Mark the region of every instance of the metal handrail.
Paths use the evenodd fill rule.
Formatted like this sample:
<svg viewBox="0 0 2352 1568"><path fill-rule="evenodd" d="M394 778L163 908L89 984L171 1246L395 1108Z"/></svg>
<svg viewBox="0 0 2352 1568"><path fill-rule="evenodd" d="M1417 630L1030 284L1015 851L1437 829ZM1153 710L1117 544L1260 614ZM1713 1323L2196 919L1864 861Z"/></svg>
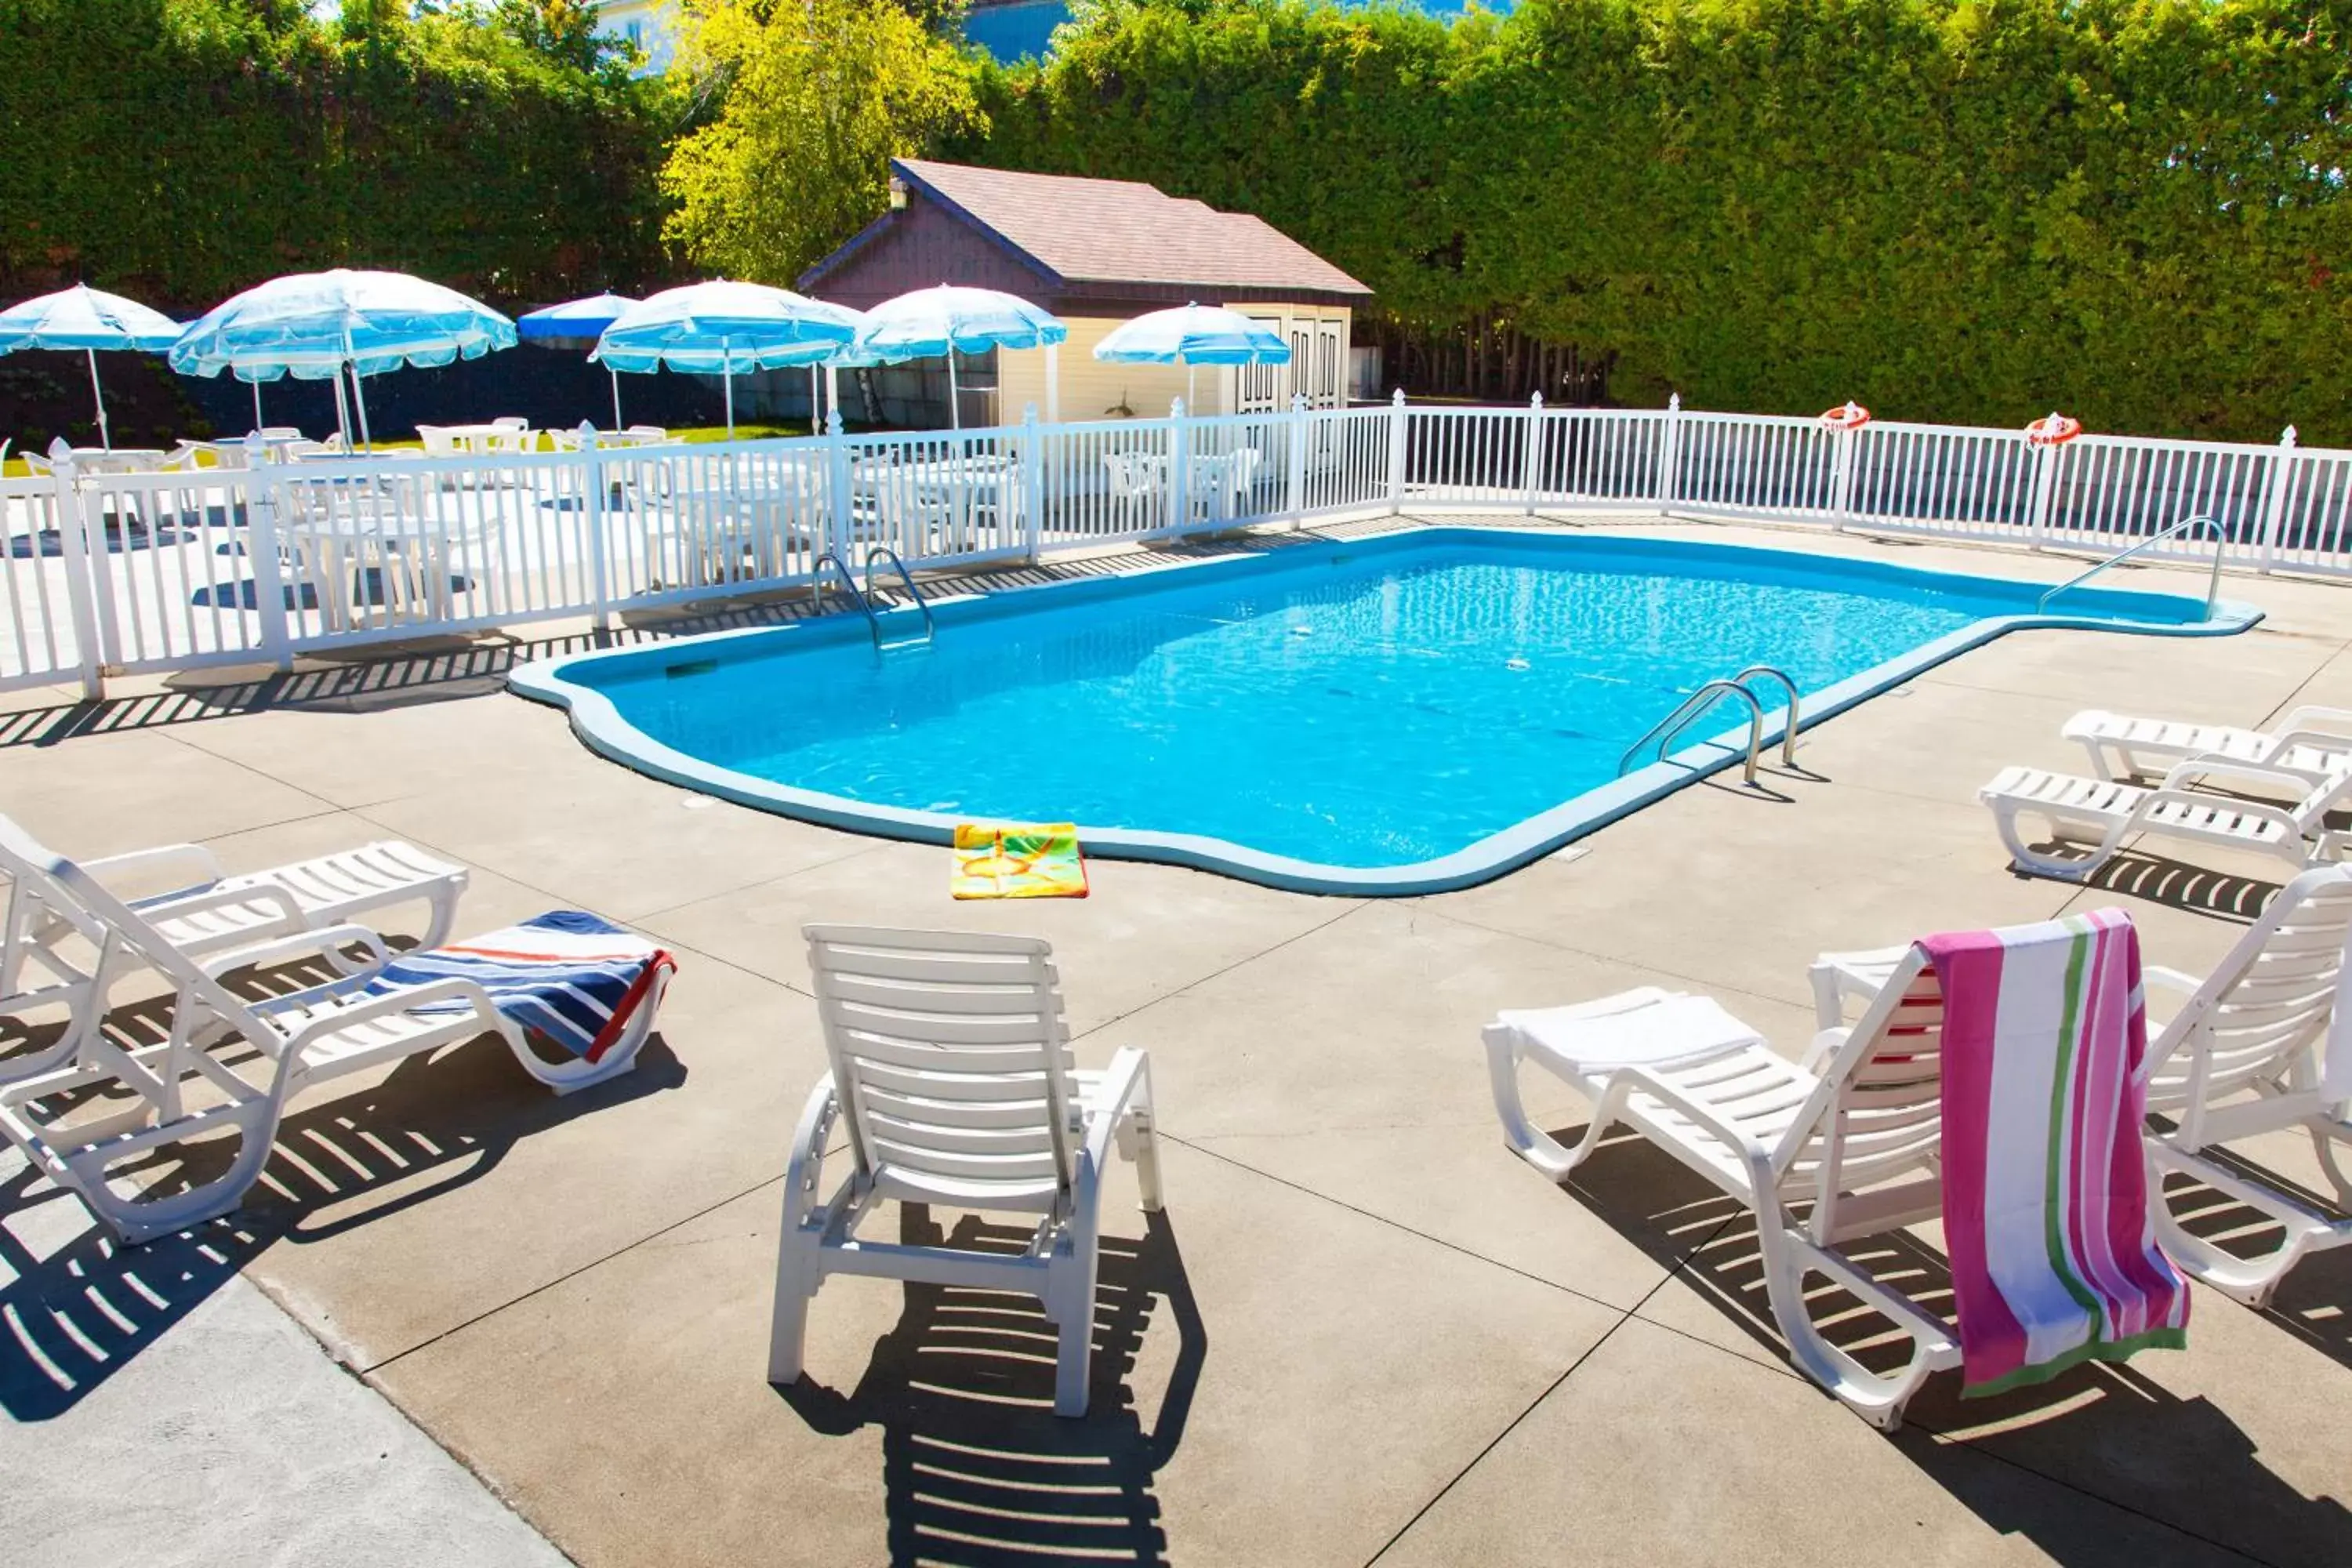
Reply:
<svg viewBox="0 0 2352 1568"><path fill-rule="evenodd" d="M829 564L834 568L849 597L866 615L874 646L879 649L881 634L878 617L867 597L862 594L845 564L835 552L827 551L819 556L812 567L811 586L813 596L821 598L824 589L823 580L825 567Z"/></svg>
<svg viewBox="0 0 2352 1568"><path fill-rule="evenodd" d="M1796 742L1801 721L1801 693L1792 678L1785 670L1774 666L1759 663L1748 667L1727 679L1745 689L1754 678L1767 677L1779 682L1788 694L1788 714L1781 743L1782 766L1793 769L1796 764Z"/></svg>
<svg viewBox="0 0 2352 1568"><path fill-rule="evenodd" d="M1748 704L1749 715L1749 735L1745 758L1744 783L1756 784L1758 760L1762 745L1762 710L1760 702L1749 689L1729 679L1708 681L1643 735L1622 756L1617 773L1622 777L1636 756L1655 739L1659 739L1659 757L1663 762L1675 740L1721 696L1736 695Z"/></svg>
<svg viewBox="0 0 2352 1568"><path fill-rule="evenodd" d="M924 626L923 640L929 642L935 637L935 622L932 612L903 560L896 550L885 544L877 543L870 546L865 557L864 567L866 592L870 602L872 596L874 567L877 556L882 557L896 568L914 605L921 613Z"/></svg>
<svg viewBox="0 0 2352 1568"><path fill-rule="evenodd" d="M2049 601L2067 590L2081 585L2104 572L2168 539L2203 525L2214 532L2215 548L2205 609L2205 619L2211 620L2218 598L2219 580L2229 539L2225 527L2214 517L2201 514L2179 521L2132 545L2044 593L2036 603L2037 615L2046 609Z"/></svg>

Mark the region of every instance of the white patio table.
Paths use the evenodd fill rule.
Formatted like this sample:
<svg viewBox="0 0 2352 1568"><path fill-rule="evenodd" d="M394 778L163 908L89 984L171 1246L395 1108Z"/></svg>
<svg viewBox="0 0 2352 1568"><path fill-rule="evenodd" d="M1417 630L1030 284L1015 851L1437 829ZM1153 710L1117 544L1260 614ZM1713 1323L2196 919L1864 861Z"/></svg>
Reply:
<svg viewBox="0 0 2352 1568"><path fill-rule="evenodd" d="M384 625L408 620L447 620L454 616L453 566L456 549L478 538L478 529L451 519L422 517L404 511L359 507L360 496L333 496L325 513L281 524L298 577L313 584L325 630L337 633L362 626L356 605L365 572L375 569Z"/></svg>

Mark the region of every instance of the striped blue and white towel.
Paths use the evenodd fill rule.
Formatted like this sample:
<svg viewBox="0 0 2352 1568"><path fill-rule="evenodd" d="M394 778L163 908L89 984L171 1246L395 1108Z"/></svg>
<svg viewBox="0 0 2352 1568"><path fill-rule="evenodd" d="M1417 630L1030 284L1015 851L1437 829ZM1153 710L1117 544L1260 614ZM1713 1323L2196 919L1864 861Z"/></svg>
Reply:
<svg viewBox="0 0 2352 1568"><path fill-rule="evenodd" d="M559 910L439 948L400 955L363 989L371 996L454 976L480 984L505 1018L550 1038L574 1055L594 1063L621 1037L638 1007L647 1001L663 973L676 968L674 955L635 933L584 911ZM460 1011L467 1004L454 1000L413 1009L423 1014Z"/></svg>

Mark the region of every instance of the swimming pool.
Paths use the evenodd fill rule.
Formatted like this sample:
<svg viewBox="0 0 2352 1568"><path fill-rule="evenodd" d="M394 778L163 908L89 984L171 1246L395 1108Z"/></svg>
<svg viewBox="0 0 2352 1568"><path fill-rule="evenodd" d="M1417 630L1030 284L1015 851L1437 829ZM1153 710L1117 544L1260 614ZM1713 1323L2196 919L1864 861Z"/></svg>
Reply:
<svg viewBox="0 0 2352 1568"><path fill-rule="evenodd" d="M2230 605L2206 623L2200 600L2097 588L2072 592L2067 615L2037 615L2038 585L1785 552L1674 540L1438 528L1351 542L1312 541L1207 563L941 602L930 646L877 654L857 614L540 662L514 672L515 690L569 707L576 731L595 749L658 777L796 816L892 837L945 842L962 819L1076 820L1089 852L1189 864L1305 891L1406 893L1464 886L1503 873L1745 753L1745 711L1727 700L1688 733L1716 738L1618 773L1628 746L1706 681L1759 662L1783 668L1803 692L1806 725L2004 631L2029 625L2091 626L2179 635L2241 630L2257 613Z"/></svg>

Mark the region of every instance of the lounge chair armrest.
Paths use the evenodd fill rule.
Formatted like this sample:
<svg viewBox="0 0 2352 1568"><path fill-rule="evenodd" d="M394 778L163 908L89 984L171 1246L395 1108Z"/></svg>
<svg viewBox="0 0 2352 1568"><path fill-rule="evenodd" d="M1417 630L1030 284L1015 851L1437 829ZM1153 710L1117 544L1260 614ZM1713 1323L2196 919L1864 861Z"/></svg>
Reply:
<svg viewBox="0 0 2352 1568"><path fill-rule="evenodd" d="M2175 764L2163 778L2158 791L2183 792L2188 784L2219 779L2236 779L2294 791L2298 797L2310 793L2312 781L2303 774L2229 758L2210 752L2186 759Z"/></svg>
<svg viewBox="0 0 2352 1568"><path fill-rule="evenodd" d="M1140 1091L1143 1104L1150 1104L1149 1058L1146 1053L1134 1047L1120 1047L1098 1081L1100 1089L1089 1108L1095 1116L1087 1131L1087 1146L1097 1172L1104 1166L1117 1126Z"/></svg>
<svg viewBox="0 0 2352 1568"><path fill-rule="evenodd" d="M827 1140L840 1108L833 1079L829 1074L814 1086L797 1126L793 1142L786 1176L784 1208L786 1229L803 1225L811 1215L820 1212L818 1194Z"/></svg>
<svg viewBox="0 0 2352 1568"><path fill-rule="evenodd" d="M1822 1064L1850 1038L1853 1028L1847 1026L1824 1029L1818 1032L1801 1057L1799 1066L1803 1071L1818 1075Z"/></svg>
<svg viewBox="0 0 2352 1568"><path fill-rule="evenodd" d="M290 1038L289 1048L299 1051L313 1036L336 1032L373 1019L400 1015L419 1005L458 999L469 1003L485 1030L495 1029L505 1035L511 1030L487 993L477 982L457 977L450 977L401 989L343 1006L306 1025Z"/></svg>
<svg viewBox="0 0 2352 1568"><path fill-rule="evenodd" d="M2284 735L2295 732L2313 734L2340 742L2352 741L2352 710L2319 705L2305 705L2290 711L2273 730L2273 734Z"/></svg>
<svg viewBox="0 0 2352 1568"><path fill-rule="evenodd" d="M2352 849L2352 832L2329 828L2318 835L2314 850L2314 858L2318 861L2334 862L2345 859L2347 849Z"/></svg>
<svg viewBox="0 0 2352 1568"><path fill-rule="evenodd" d="M226 875L215 855L205 847L193 843L181 843L156 847L79 862L80 868L113 891L115 876L133 872L152 874L164 868L184 867L181 890L205 891Z"/></svg>
<svg viewBox="0 0 2352 1568"><path fill-rule="evenodd" d="M2202 984L2199 979L2183 972L2162 965L2147 965L2143 967L2142 975L2144 983L2156 984L2188 994L2193 994Z"/></svg>
<svg viewBox="0 0 2352 1568"><path fill-rule="evenodd" d="M305 957L326 957L345 947L356 944L366 949L368 957L360 969L330 984L309 990L322 993L343 990L373 978L390 963L392 956L380 935L369 928L354 923L308 929L277 938L209 953L201 962L200 966L208 976L215 979L236 969L278 963ZM263 1005L276 1005L285 999L273 998Z"/></svg>
<svg viewBox="0 0 2352 1568"><path fill-rule="evenodd" d="M275 911L261 922L186 941L181 950L191 954L215 950L221 944L308 930L308 922L291 894L283 889L269 887L247 887L196 892L140 902L135 907L138 913L151 921L188 919L216 910L262 906Z"/></svg>

